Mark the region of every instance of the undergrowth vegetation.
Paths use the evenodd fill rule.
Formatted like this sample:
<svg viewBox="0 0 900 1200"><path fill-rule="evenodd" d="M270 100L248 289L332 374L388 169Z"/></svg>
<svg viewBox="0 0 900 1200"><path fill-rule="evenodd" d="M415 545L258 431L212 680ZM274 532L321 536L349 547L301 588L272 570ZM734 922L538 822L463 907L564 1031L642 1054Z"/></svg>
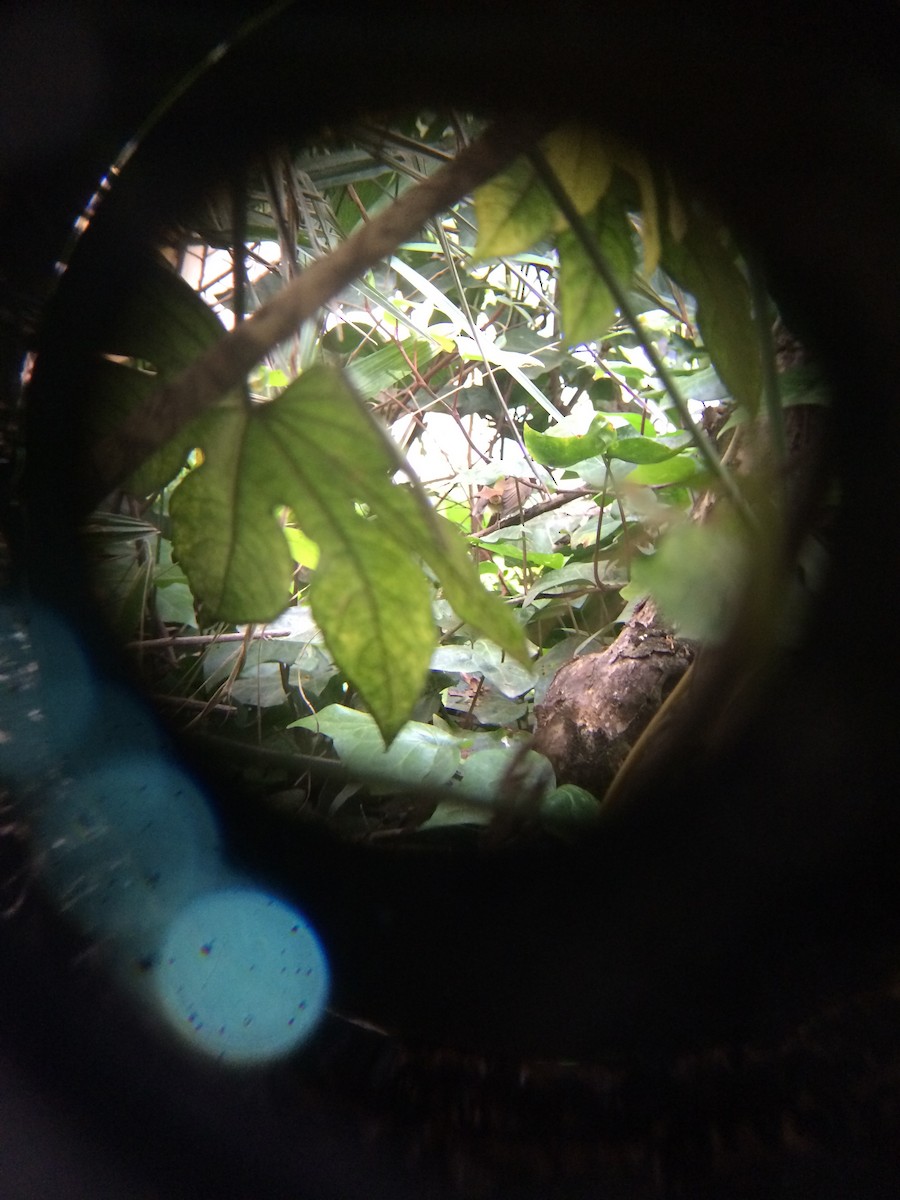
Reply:
<svg viewBox="0 0 900 1200"><path fill-rule="evenodd" d="M649 592L675 632L702 643L723 638L761 541L777 539L784 406L822 402L819 380L805 364L777 371L770 331L778 316L756 275L714 213L630 149L574 124L555 130L332 297L237 388L182 428L94 512L86 531L98 598L139 666L148 690L176 725L212 738L246 781L284 806L365 834L488 822L513 768L515 786L539 794L544 825L562 833L597 810L597 799L573 787L557 788L549 763L527 749L536 706L562 663L610 644ZM262 308L311 263L324 259L482 134L481 122L454 114L423 114L385 126L366 123L302 149L269 154L236 190L209 196L136 271L140 286L96 351L92 437L105 438L204 351ZM765 469L737 473L728 448L739 429L766 440ZM692 520L700 501L719 496L713 520Z"/></svg>

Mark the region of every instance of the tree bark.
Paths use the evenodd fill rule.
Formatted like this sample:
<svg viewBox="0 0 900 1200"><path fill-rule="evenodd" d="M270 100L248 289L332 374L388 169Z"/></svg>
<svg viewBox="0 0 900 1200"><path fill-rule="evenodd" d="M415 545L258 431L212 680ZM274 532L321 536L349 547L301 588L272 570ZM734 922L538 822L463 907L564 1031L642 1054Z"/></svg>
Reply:
<svg viewBox="0 0 900 1200"><path fill-rule="evenodd" d="M541 704L537 706L534 748L551 760L559 783L575 783L601 798L640 735L690 665L695 653L689 641L675 637L661 620L651 599L641 601L633 616L614 643L603 651L573 659L557 672Z"/></svg>

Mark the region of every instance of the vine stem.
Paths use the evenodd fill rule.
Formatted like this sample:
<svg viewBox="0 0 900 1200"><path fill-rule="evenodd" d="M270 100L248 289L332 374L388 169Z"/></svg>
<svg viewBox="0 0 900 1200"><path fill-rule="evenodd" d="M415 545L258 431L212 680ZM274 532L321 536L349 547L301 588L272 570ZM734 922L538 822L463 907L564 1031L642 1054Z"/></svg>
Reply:
<svg viewBox="0 0 900 1200"><path fill-rule="evenodd" d="M603 253L558 177L537 145L533 145L527 152L538 176L565 217L623 316L633 331L679 414L694 443L711 473L717 479L742 520L752 532L757 530L757 522L733 476L727 471L713 444L691 415L688 405L672 375L650 338L646 334L624 288L612 270Z"/></svg>

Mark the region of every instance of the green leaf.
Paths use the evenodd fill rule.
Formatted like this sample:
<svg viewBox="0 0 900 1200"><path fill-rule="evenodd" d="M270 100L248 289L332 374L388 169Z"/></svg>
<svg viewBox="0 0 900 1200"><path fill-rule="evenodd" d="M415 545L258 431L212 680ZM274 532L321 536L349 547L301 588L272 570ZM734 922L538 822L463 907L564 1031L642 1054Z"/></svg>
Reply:
<svg viewBox="0 0 900 1200"><path fill-rule="evenodd" d="M402 463L398 453L337 370L316 366L302 375L275 401L252 408L244 406L215 410L202 426L204 463L181 482L170 500L174 549L207 619L237 623L270 621L287 607L295 559L275 512L286 505L299 517L305 534L319 546L321 556L310 594L312 610L337 665L354 682L388 740L401 727L417 699L437 637L431 615L431 589L418 564L423 558L442 583L446 598L459 616L524 661L524 637L512 613L482 586L459 533L432 510L420 492L393 484L391 477ZM361 517L356 504L365 505L371 519Z"/></svg>
<svg viewBox="0 0 900 1200"><path fill-rule="evenodd" d="M688 438L683 445L670 446L648 437L638 436L618 439L610 443L604 452L608 458L636 464L661 463L690 448L693 442Z"/></svg>
<svg viewBox="0 0 900 1200"><path fill-rule="evenodd" d="M512 563L527 564L533 567L542 567L556 569L564 565L566 558L562 553L543 553L529 550L526 552L521 545L508 542L496 541L470 536L468 540L471 544L488 550L493 554L503 557L508 562Z"/></svg>
<svg viewBox="0 0 900 1200"><path fill-rule="evenodd" d="M439 802L431 816L419 826L419 831L429 831L434 829L461 826L487 826L493 818L492 810L486 806L479 806L474 801L460 800L445 800Z"/></svg>
<svg viewBox="0 0 900 1200"><path fill-rule="evenodd" d="M604 453L613 436L613 426L602 416L594 416L587 433L580 435L564 436L538 432L526 423L523 427L523 435L526 448L534 461L546 466L557 468L571 467L584 460Z"/></svg>
<svg viewBox="0 0 900 1200"><path fill-rule="evenodd" d="M441 691L440 696L442 705L446 710L466 714L467 718L472 717L482 726L513 727L528 716L528 704L522 699L508 699L495 691L487 684L479 691L473 707L471 692L468 687L450 686Z"/></svg>
<svg viewBox="0 0 900 1200"><path fill-rule="evenodd" d="M629 146L619 143L613 151L614 162L629 173L638 185L641 205L640 234L643 250L643 274L648 279L652 276L659 263L661 247L657 193L652 170L644 156Z"/></svg>
<svg viewBox="0 0 900 1200"><path fill-rule="evenodd" d="M578 122L569 122L542 139L541 148L550 166L567 193L578 213L583 216L590 212L607 191L612 177L612 164L596 129ZM568 225L563 216L557 213L556 229L563 229Z"/></svg>
<svg viewBox="0 0 900 1200"><path fill-rule="evenodd" d="M516 748L489 748L472 754L462 762L459 771L462 779L453 782L453 790L459 792L460 796L480 805L492 805L502 791L504 781L511 768L515 768L522 795L527 796L537 791L550 792L555 786L555 776L552 766L544 756L531 749L521 756Z"/></svg>
<svg viewBox="0 0 900 1200"><path fill-rule="evenodd" d="M628 482L645 486L656 487L679 483L687 483L698 480L707 474L706 468L693 456L673 457L666 462L650 463L638 466L627 475Z"/></svg>
<svg viewBox="0 0 900 1200"><path fill-rule="evenodd" d="M91 440L95 443L122 423L133 411L145 406L158 390L160 383L158 376L129 364L101 359L93 365L88 390L91 399L88 420ZM199 423L193 422L150 457L126 482L126 490L137 496L148 496L168 484L184 466L190 451L197 443Z"/></svg>
<svg viewBox="0 0 900 1200"><path fill-rule="evenodd" d="M479 236L472 256L477 260L510 256L530 249L552 230L565 229L567 224L528 159L523 156L515 160L507 170L476 190L474 199ZM607 191L612 175L612 164L600 138L594 129L576 122L568 122L543 138L539 144L549 164L581 215L587 215Z"/></svg>
<svg viewBox="0 0 900 1200"><path fill-rule="evenodd" d="M548 571L533 585L525 595L522 602L524 606L538 602L543 598L553 601L556 597L552 593L556 591L563 593L576 592L583 589L585 585L595 585L593 562L571 562L558 570Z"/></svg>
<svg viewBox="0 0 900 1200"><path fill-rule="evenodd" d="M284 534L288 542L292 558L296 564L314 570L318 565L320 557L319 546L300 530L287 525L284 529Z"/></svg>
<svg viewBox="0 0 900 1200"><path fill-rule="evenodd" d="M170 378L194 361L201 352L224 335L225 329L216 315L181 277L160 258L136 258L129 275L128 302L119 306L110 322L103 326L102 343L94 348L100 353L137 359L150 364L163 380Z"/></svg>
<svg viewBox="0 0 900 1200"><path fill-rule="evenodd" d="M375 533L361 520L344 550L325 549L310 590L310 605L334 659L364 697L387 741L402 728L419 696L437 635L431 612L431 586L409 552Z"/></svg>
<svg viewBox="0 0 900 1200"><path fill-rule="evenodd" d="M596 797L589 792L573 784L564 784L549 793L542 801L539 811L540 822L548 831L568 841L580 829L588 828L599 821L601 813L601 807Z"/></svg>
<svg viewBox="0 0 900 1200"><path fill-rule="evenodd" d="M196 621L193 596L187 583L171 583L163 587L156 587L155 606L158 619L166 624L195 627Z"/></svg>
<svg viewBox="0 0 900 1200"><path fill-rule="evenodd" d="M339 705L330 705L316 714L293 722L289 727L301 727L322 733L332 739L336 752L348 771L365 782L370 790L388 792L399 789L438 788L448 784L460 764L460 747L451 735L424 723L408 722L387 748L372 715Z"/></svg>
<svg viewBox="0 0 900 1200"><path fill-rule="evenodd" d="M661 539L655 554L634 559L630 589L652 594L663 614L684 637L710 642L721 641L728 633L747 574L748 554L745 542L733 523L720 520L699 525L691 521L675 527Z"/></svg>
<svg viewBox="0 0 900 1200"><path fill-rule="evenodd" d="M617 308L613 297L579 239L570 229L560 234L558 244L560 261L559 278L562 329L567 344L576 345L598 339L606 333L614 322ZM622 199L610 194L598 206L596 212L587 218L586 223L616 278L626 287L630 282L637 260L629 218Z"/></svg>
<svg viewBox="0 0 900 1200"><path fill-rule="evenodd" d="M758 410L762 388L762 373L758 340L752 317L752 306L749 287L731 251L724 243L718 225L709 216L695 209L691 212L687 230L680 242L666 231L663 242L663 265L668 274L681 286L693 294L696 301L696 320L705 345L717 373L731 395L755 415Z"/></svg>
<svg viewBox="0 0 900 1200"><path fill-rule="evenodd" d="M98 354L138 360L127 364L99 356L94 363L88 391L90 398L88 421L92 440L98 441L148 401L164 382L176 375L226 333L217 316L178 274L159 258L137 258L131 268L127 303L120 306L102 332L102 339L95 348ZM206 415L180 430L179 434L147 460L127 482L127 490L136 495L148 495L171 481L183 467L190 449L197 444ZM233 397L221 401L224 406L236 403Z"/></svg>
<svg viewBox="0 0 900 1200"><path fill-rule="evenodd" d="M473 674L482 674L495 689L508 698L518 697L533 688L536 678L536 673L513 660L504 658L499 647L484 639L479 639L470 647L461 645L439 646L433 653L431 659L431 669L448 673L453 672Z"/></svg>
<svg viewBox="0 0 900 1200"><path fill-rule="evenodd" d="M526 158L517 158L508 169L476 190L474 197L478 236L472 257L477 261L512 255L531 248L545 236L553 226L557 213L556 205L544 186L537 178L533 166Z"/></svg>
<svg viewBox="0 0 900 1200"><path fill-rule="evenodd" d="M417 339L401 345L393 341L365 355L358 355L345 367L349 380L363 397L373 397L383 390L400 381L410 379L410 361L415 362L421 370L440 352L436 342Z"/></svg>

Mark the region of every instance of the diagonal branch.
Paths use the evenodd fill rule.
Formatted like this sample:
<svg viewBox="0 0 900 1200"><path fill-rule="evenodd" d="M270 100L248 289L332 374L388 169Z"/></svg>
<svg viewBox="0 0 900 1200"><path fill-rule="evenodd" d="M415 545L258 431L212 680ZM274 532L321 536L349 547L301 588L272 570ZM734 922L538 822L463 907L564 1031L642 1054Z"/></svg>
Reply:
<svg viewBox="0 0 900 1200"><path fill-rule="evenodd" d="M546 128L535 118L509 117L496 122L447 164L409 190L380 215L362 226L332 253L310 265L255 314L232 330L136 411L114 433L101 439L92 450L88 488L90 502L95 502L117 486L189 422L202 414L245 379L249 371L333 296L415 234L427 221L444 211L504 168L515 156L529 148Z"/></svg>

